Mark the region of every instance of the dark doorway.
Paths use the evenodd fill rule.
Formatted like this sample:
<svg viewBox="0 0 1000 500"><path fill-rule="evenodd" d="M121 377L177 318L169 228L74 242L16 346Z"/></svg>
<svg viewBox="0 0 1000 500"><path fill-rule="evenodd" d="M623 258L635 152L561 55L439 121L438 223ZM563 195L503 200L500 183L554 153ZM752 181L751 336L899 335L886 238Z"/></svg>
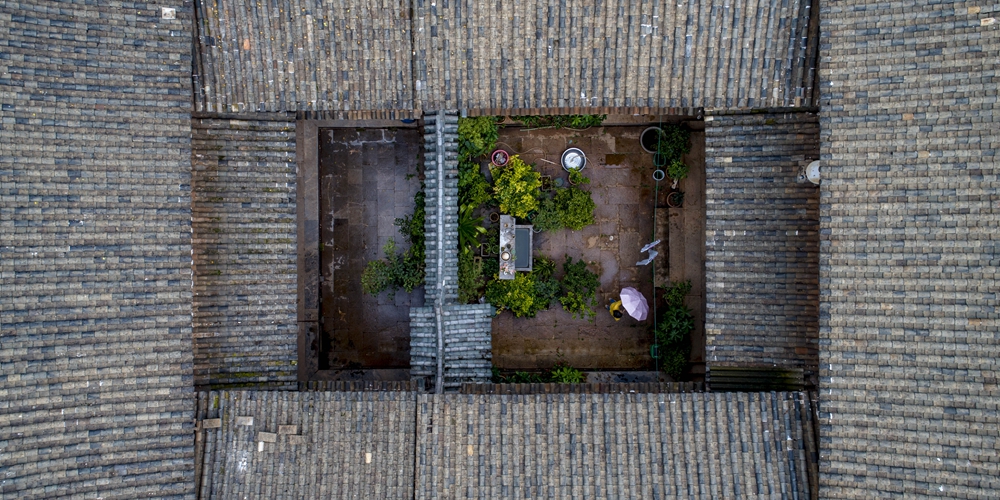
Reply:
<svg viewBox="0 0 1000 500"><path fill-rule="evenodd" d="M415 195L420 188L419 170L421 138L417 129L358 129L336 128L319 130L320 267L320 323L319 370L409 369L409 307L423 305L423 289L419 288L410 293L400 290L393 295L385 291L377 297L363 293L360 276L367 261L383 258L382 246L392 237L398 250L404 250L408 244L399 233L394 221L413 212Z"/></svg>

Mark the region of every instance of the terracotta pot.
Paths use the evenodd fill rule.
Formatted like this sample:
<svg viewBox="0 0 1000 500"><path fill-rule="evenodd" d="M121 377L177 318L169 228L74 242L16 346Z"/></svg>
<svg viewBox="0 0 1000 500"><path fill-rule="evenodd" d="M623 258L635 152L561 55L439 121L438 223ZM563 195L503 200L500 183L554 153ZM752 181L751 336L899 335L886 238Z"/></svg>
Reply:
<svg viewBox="0 0 1000 500"><path fill-rule="evenodd" d="M683 193L679 191L673 191L667 195L666 202L668 207L673 208L678 208L682 206L683 202Z"/></svg>
<svg viewBox="0 0 1000 500"><path fill-rule="evenodd" d="M506 165L509 161L509 154L505 150L501 149L496 149L491 153L490 158L492 164L497 167L502 167Z"/></svg>

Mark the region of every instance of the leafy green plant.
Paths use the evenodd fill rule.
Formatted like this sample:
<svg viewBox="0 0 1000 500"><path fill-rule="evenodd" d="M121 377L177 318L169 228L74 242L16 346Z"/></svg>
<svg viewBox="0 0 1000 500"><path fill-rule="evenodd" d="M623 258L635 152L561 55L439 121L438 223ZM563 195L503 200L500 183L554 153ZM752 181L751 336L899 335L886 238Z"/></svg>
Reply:
<svg viewBox="0 0 1000 500"><path fill-rule="evenodd" d="M500 371L500 369L494 366L492 369L492 381L495 383L521 384L526 383L543 383L547 382L549 377L548 374L543 374L520 371L516 371L512 374L507 376L503 376Z"/></svg>
<svg viewBox="0 0 1000 500"><path fill-rule="evenodd" d="M425 196L422 188L414 197L415 208L412 215L401 218L397 218L394 222L401 234L409 240L410 246L403 254L396 254L394 240L390 238L383 248L385 260L368 262L362 274L362 289L373 296L390 289L393 294L399 287L409 292L422 285L425 277L425 237L424 230L425 208Z"/></svg>
<svg viewBox="0 0 1000 500"><path fill-rule="evenodd" d="M670 179L679 181L685 179L689 172L689 167L680 160L675 160L669 164L667 171L667 175Z"/></svg>
<svg viewBox="0 0 1000 500"><path fill-rule="evenodd" d="M669 165L676 161L680 161L682 156L690 151L690 130L687 126L680 124L669 124L662 127L659 137L657 148L657 152L663 156L667 164Z"/></svg>
<svg viewBox="0 0 1000 500"><path fill-rule="evenodd" d="M567 124L563 126L570 128L582 129L594 126L600 126L607 117L606 113L601 115L571 115L567 116Z"/></svg>
<svg viewBox="0 0 1000 500"><path fill-rule="evenodd" d="M464 161L459 164L458 188L460 205L470 205L474 207L492 203L492 187L480 171L479 163L471 161Z"/></svg>
<svg viewBox="0 0 1000 500"><path fill-rule="evenodd" d="M694 328L694 319L690 310L682 305L670 305L663 314L655 329L656 342L662 346L667 346L682 341L687 334Z"/></svg>
<svg viewBox="0 0 1000 500"><path fill-rule="evenodd" d="M502 212L521 218L525 218L529 212L538 208L537 196L541 185L540 175L516 155L511 157L507 165L496 170L494 188L494 194Z"/></svg>
<svg viewBox="0 0 1000 500"><path fill-rule="evenodd" d="M600 283L598 275L588 270L586 263L582 260L575 262L567 255L566 260L563 264L564 276L561 283L563 293L559 300L565 310L571 313L574 317L591 318L596 315L595 308L597 304L596 291Z"/></svg>
<svg viewBox="0 0 1000 500"><path fill-rule="evenodd" d="M571 184L590 184L590 179L582 174L579 170L571 169L569 172L568 177Z"/></svg>
<svg viewBox="0 0 1000 500"><path fill-rule="evenodd" d="M376 260L368 262L362 273L361 280L362 287L365 292L371 295L375 296L390 288L394 283L392 266L389 259L394 258L395 254L395 245L394 240L390 238L383 249L388 260Z"/></svg>
<svg viewBox="0 0 1000 500"><path fill-rule="evenodd" d="M674 283L669 286L664 288L664 296L665 300L669 306L679 306L683 305L684 297L692 290L692 285L690 280L686 280L686 281Z"/></svg>
<svg viewBox="0 0 1000 500"><path fill-rule="evenodd" d="M499 273L499 260L495 258L483 258L481 262L482 262L482 275L484 280L488 280L498 275Z"/></svg>
<svg viewBox="0 0 1000 500"><path fill-rule="evenodd" d="M498 125L495 118L486 116L469 118L459 118L458 134L459 138L459 161L474 159L489 153L495 148L498 137Z"/></svg>
<svg viewBox="0 0 1000 500"><path fill-rule="evenodd" d="M486 234L487 230L482 225L483 219L475 217L473 213L474 207L469 205L459 207L458 229L460 253L465 253L472 254L477 242L479 235Z"/></svg>
<svg viewBox="0 0 1000 500"><path fill-rule="evenodd" d="M585 379L585 375L579 370L564 364L561 364L554 367L551 373L551 381L555 383L582 383Z"/></svg>
<svg viewBox="0 0 1000 500"><path fill-rule="evenodd" d="M555 265L554 261L543 256L538 256L533 259L533 270L531 274L535 284L535 301L541 309L547 309L553 300L558 298L561 288L560 282L554 278Z"/></svg>
<svg viewBox="0 0 1000 500"><path fill-rule="evenodd" d="M607 117L607 115L534 115L532 116L513 116L512 119L521 123L528 128L569 128L582 129L594 126L600 126Z"/></svg>
<svg viewBox="0 0 1000 500"><path fill-rule="evenodd" d="M535 292L535 283L529 273L516 273L514 279L506 280L494 279L487 284L486 291L486 298L488 302L497 308L498 314L505 310L509 310L517 317L534 317L536 312L548 306L537 303Z"/></svg>
<svg viewBox="0 0 1000 500"><path fill-rule="evenodd" d="M532 222L535 228L541 231L551 231L563 228L562 219L562 215L557 206L553 198L546 196L539 201L539 206L536 214Z"/></svg>
<svg viewBox="0 0 1000 500"><path fill-rule="evenodd" d="M690 352L690 345L688 341L688 334L694 329L694 320L692 312L684 304L684 298L692 289L691 281L687 281L674 283L665 289L664 296L667 306L659 320L655 329L655 340L659 347L664 372L675 379L685 370Z"/></svg>
<svg viewBox="0 0 1000 500"><path fill-rule="evenodd" d="M497 255L499 252L499 229L496 225L488 229L484 239L479 240L486 246L486 255Z"/></svg>
<svg viewBox="0 0 1000 500"><path fill-rule="evenodd" d="M675 380L680 377L687 367L688 361L690 355L689 348L685 348L679 345L674 345L663 349L661 347L661 352L662 368L664 372Z"/></svg>
<svg viewBox="0 0 1000 500"><path fill-rule="evenodd" d="M562 225L573 230L579 230L589 225L594 223L594 214L595 204L592 199L590 192L571 186L567 188L558 190L554 198L555 204L560 214Z"/></svg>
<svg viewBox="0 0 1000 500"><path fill-rule="evenodd" d="M480 296L480 291L485 284L483 269L483 261L476 258L472 252L461 252L458 258L458 301L461 303L471 303L476 301Z"/></svg>

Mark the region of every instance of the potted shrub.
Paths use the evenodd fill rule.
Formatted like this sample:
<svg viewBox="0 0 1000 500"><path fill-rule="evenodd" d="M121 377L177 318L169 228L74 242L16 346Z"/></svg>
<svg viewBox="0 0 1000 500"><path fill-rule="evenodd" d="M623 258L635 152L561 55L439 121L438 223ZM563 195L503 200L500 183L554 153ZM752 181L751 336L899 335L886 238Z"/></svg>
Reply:
<svg viewBox="0 0 1000 500"><path fill-rule="evenodd" d="M657 126L650 126L643 130L640 136L640 144L643 150L648 153L656 153L658 143L662 129Z"/></svg>
<svg viewBox="0 0 1000 500"><path fill-rule="evenodd" d="M677 189L679 181L686 178L689 172L689 167L678 159L672 162L668 168L667 172L667 176L673 180L672 188Z"/></svg>
<svg viewBox="0 0 1000 500"><path fill-rule="evenodd" d="M558 191L555 196L554 200L556 208L559 212L562 225L573 230L579 230L586 226L594 223L594 214L595 204L591 197L591 193L575 187L570 187Z"/></svg>
<svg viewBox="0 0 1000 500"><path fill-rule="evenodd" d="M533 230L540 231L547 231L556 230L562 228L562 215L559 210L554 199L550 197L544 197L539 203L539 207L538 212L533 220Z"/></svg>
<svg viewBox="0 0 1000 500"><path fill-rule="evenodd" d="M680 160L682 156L690 151L690 129L683 125L675 124L671 124L662 129L657 147L656 152L664 155L669 162L676 160Z"/></svg>
<svg viewBox="0 0 1000 500"><path fill-rule="evenodd" d="M525 218L530 211L537 209L538 203L536 196L541 184L540 175L515 155L510 158L506 167L500 170L495 177L494 188L494 194L501 211L518 218Z"/></svg>
<svg viewBox="0 0 1000 500"><path fill-rule="evenodd" d="M678 208L682 206L684 197L684 193L680 191L673 191L667 195L666 202L668 207L673 208Z"/></svg>
<svg viewBox="0 0 1000 500"><path fill-rule="evenodd" d="M502 167L506 166L509 160L509 154L505 150L501 149L497 149L490 154L491 163L497 167Z"/></svg>
<svg viewBox="0 0 1000 500"><path fill-rule="evenodd" d="M569 170L568 180L571 185L588 184L590 183L590 179L582 174L579 170Z"/></svg>
<svg viewBox="0 0 1000 500"><path fill-rule="evenodd" d="M578 316L583 319L590 319L596 315L595 308L597 304L596 290L601 285L598 275L589 270L586 263L582 260L574 262L571 257L566 256L566 260L563 264L564 276L561 282L562 294L558 299L564 310L571 313L574 317Z"/></svg>

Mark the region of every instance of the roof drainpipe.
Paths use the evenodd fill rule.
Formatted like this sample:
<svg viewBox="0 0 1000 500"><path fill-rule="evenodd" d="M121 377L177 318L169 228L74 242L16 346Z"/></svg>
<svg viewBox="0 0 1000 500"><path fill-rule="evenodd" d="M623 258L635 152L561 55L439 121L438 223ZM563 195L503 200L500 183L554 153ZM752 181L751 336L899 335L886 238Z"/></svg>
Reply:
<svg viewBox="0 0 1000 500"><path fill-rule="evenodd" d="M443 394L444 386L444 366L443 309L445 281L443 270L444 266L444 218L445 155L444 146L445 114L444 110L438 110L436 122L437 144L437 234L437 277L438 299L435 305L436 326L437 334L437 368L435 390L436 394Z"/></svg>

